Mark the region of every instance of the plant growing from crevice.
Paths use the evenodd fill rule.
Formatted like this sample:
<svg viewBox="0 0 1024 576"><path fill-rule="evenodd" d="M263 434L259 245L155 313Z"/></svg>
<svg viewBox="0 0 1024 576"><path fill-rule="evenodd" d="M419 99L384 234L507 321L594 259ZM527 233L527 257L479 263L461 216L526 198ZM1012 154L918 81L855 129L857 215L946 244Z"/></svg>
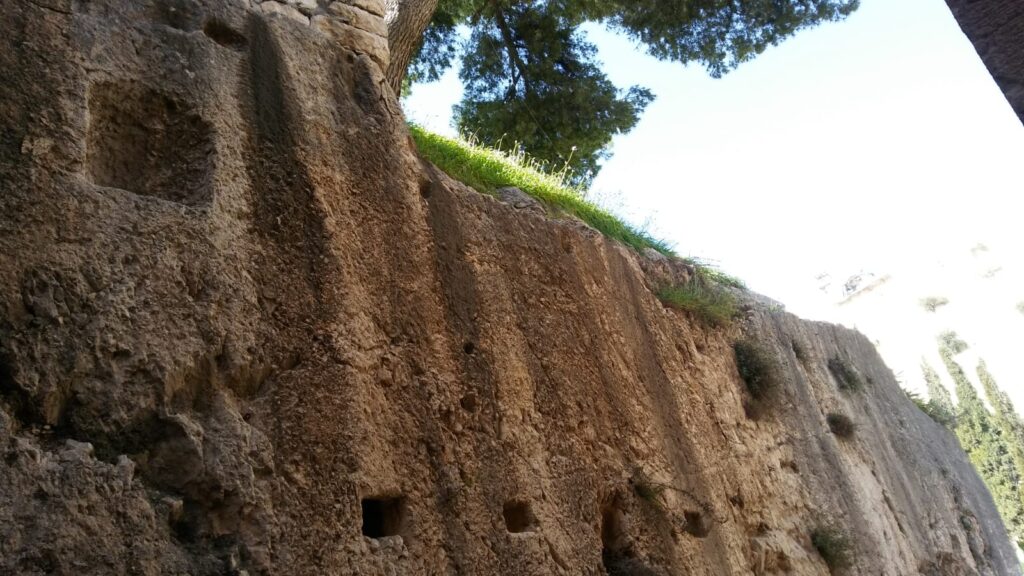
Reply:
<svg viewBox="0 0 1024 576"><path fill-rule="evenodd" d="M920 300L920 305L928 312L934 313L939 308L950 303L948 299L949 298L932 296Z"/></svg>
<svg viewBox="0 0 1024 576"><path fill-rule="evenodd" d="M694 536L703 537L707 535L714 524L720 524L726 522L728 518L720 518L711 504L689 490L674 485L654 481L639 468L635 468L630 479L630 484L635 495L670 520L671 524ZM691 503L697 510L689 509L680 514L670 509L663 498L666 491L672 491Z"/></svg>
<svg viewBox="0 0 1024 576"><path fill-rule="evenodd" d="M736 298L726 290L698 280L692 279L684 283L665 286L658 289L656 293L657 297L666 305L673 308L690 312L706 323L713 326L728 326L740 312Z"/></svg>
<svg viewBox="0 0 1024 576"><path fill-rule="evenodd" d="M821 526L811 531L811 542L815 549L832 572L849 567L853 561L853 546L849 536L845 531L829 526Z"/></svg>
<svg viewBox="0 0 1024 576"><path fill-rule="evenodd" d="M837 437L841 439L849 439L854 436L856 429L856 424L847 416L841 413L830 413L826 415L826 421L831 432Z"/></svg>
<svg viewBox="0 0 1024 576"><path fill-rule="evenodd" d="M641 472L637 472L632 479L632 486L635 494L642 500L659 508L662 507L661 497L665 489L664 486L655 484L645 475Z"/></svg>
<svg viewBox="0 0 1024 576"><path fill-rule="evenodd" d="M753 399L759 401L765 400L773 390L779 387L781 382L781 369L773 355L759 342L748 337L736 341L733 345L737 370L748 392Z"/></svg>
<svg viewBox="0 0 1024 576"><path fill-rule="evenodd" d="M864 380L852 365L846 360L840 357L836 356L829 359L828 364L828 368L836 380L840 389L846 391L854 392L863 389L864 385Z"/></svg>

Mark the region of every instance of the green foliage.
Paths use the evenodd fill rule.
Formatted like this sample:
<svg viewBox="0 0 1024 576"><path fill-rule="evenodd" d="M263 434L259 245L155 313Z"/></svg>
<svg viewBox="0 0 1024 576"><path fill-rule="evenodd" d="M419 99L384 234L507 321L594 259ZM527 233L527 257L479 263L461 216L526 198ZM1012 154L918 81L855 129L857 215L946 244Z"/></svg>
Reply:
<svg viewBox="0 0 1024 576"><path fill-rule="evenodd" d="M1022 301L1017 303L1016 308L1021 314L1024 314L1024 301Z"/></svg>
<svg viewBox="0 0 1024 576"><path fill-rule="evenodd" d="M688 489L679 486L657 482L653 480L639 468L634 468L630 481L633 490L638 498L668 518L672 524L681 527L684 531L699 537L706 536L712 524L725 522L726 518L721 518L716 514L713 506L707 501ZM663 497L665 491L671 491L700 510L699 512L692 509L686 510L681 514L671 509Z"/></svg>
<svg viewBox="0 0 1024 576"><path fill-rule="evenodd" d="M663 254L672 256L673 252L667 243L627 224L613 214L586 200L577 189L565 185L562 178L544 172L525 155L511 155L458 139L449 138L431 133L415 125L410 125L409 129L422 156L450 175L483 193L494 194L497 189L504 186L514 186L552 208L577 217L606 236L638 250L651 248Z"/></svg>
<svg viewBox="0 0 1024 576"><path fill-rule="evenodd" d="M771 391L779 387L781 383L781 369L773 355L758 342L750 338L745 338L734 342L734 351L738 372L751 396L756 400L766 399Z"/></svg>
<svg viewBox="0 0 1024 576"><path fill-rule="evenodd" d="M921 299L920 304L926 311L934 313L939 308L948 304L949 302L948 298L942 297L933 297L935 296Z"/></svg>
<svg viewBox="0 0 1024 576"><path fill-rule="evenodd" d="M743 290L747 289L746 283L742 280L736 277L722 271L706 261L695 257L688 257L683 260L693 266L701 280L708 282L712 282L721 285Z"/></svg>
<svg viewBox="0 0 1024 576"><path fill-rule="evenodd" d="M989 371L984 361L980 361L977 367L977 372L989 404L993 410L993 420L998 429L1017 470L1018 481L1024 482L1024 421L1014 408L1012 401L1006 393L1000 389ZM1024 493L1020 496L1024 499Z"/></svg>
<svg viewBox="0 0 1024 576"><path fill-rule="evenodd" d="M954 356L963 352L968 349L967 343L960 339L955 331L947 331L940 334L938 337L940 348L950 351Z"/></svg>
<svg viewBox="0 0 1024 576"><path fill-rule="evenodd" d="M1012 430L1008 433L990 413L963 371L953 358L953 350L947 347L941 347L940 354L955 384L959 411L956 430L957 437L972 463L989 489L1008 530L1016 541L1024 541L1024 507L1020 487L1023 471L1016 465L1012 447Z"/></svg>
<svg viewBox="0 0 1024 576"><path fill-rule="evenodd" d="M454 109L456 126L488 143L511 139L519 143L532 155L545 161L570 166L570 180L576 184L588 184L598 172L600 161L607 157L613 135L626 133L636 125L643 110L654 98L650 91L637 85L621 91L603 73L596 58L597 50L575 26L572 17L559 3L533 0L519 0L513 3L489 3L484 5L480 23L473 28L460 73L465 89L462 101Z"/></svg>
<svg viewBox="0 0 1024 576"><path fill-rule="evenodd" d="M664 485L654 484L644 473L636 473L632 479L632 484L634 492L640 499L659 508L662 508L662 495L666 488Z"/></svg>
<svg viewBox="0 0 1024 576"><path fill-rule="evenodd" d="M454 116L461 131L474 134L491 147L503 140L515 141L545 163L570 166L573 184L589 184L610 152L612 136L630 131L654 95L639 85L624 89L614 85L603 71L595 48L579 28L586 22L602 23L637 40L658 58L684 63L699 62L716 78L802 29L843 18L856 9L859 0L738 0L734 2L703 0L440 0L419 52L408 73L411 81L432 81L458 60L465 90ZM458 27L464 25L470 29L469 40L461 40Z"/></svg>
<svg viewBox="0 0 1024 576"><path fill-rule="evenodd" d="M929 400L925 401L909 392L908 395L918 406L922 410L936 422L952 430L956 425L956 412L950 393L942 383L938 373L923 359L921 365Z"/></svg>
<svg viewBox="0 0 1024 576"><path fill-rule="evenodd" d="M921 367L930 403L933 403L937 408L951 416L955 416L955 410L950 392L942 383L939 374L922 358Z"/></svg>
<svg viewBox="0 0 1024 576"><path fill-rule="evenodd" d="M792 1L742 0L727 2L716 0L694 0L683 2L676 0L592 0L588 3L599 5L604 9L599 15L609 20L614 28L622 30L646 47L650 53L660 59L681 62L698 62L706 67L713 77L719 77L802 29L814 26L823 22L842 20L859 6L859 0L812 0Z"/></svg>
<svg viewBox="0 0 1024 576"><path fill-rule="evenodd" d="M693 313L702 320L713 326L725 326L731 323L738 313L738 305L735 297L728 292L718 287L694 279L685 283L661 287L656 294L661 301L671 307Z"/></svg>
<svg viewBox="0 0 1024 576"><path fill-rule="evenodd" d="M440 0L428 28L424 31L423 38L417 56L411 63L406 75L403 93L407 92L411 84L422 82L432 82L440 79L444 72L451 67L461 54L462 48L459 41L458 26L464 23L474 9L474 0Z"/></svg>
<svg viewBox="0 0 1024 576"><path fill-rule="evenodd" d="M913 392L904 390L905 394L917 407L934 421L939 424L949 429L954 429L956 424L954 411L946 408L939 404L934 399L925 400L919 395Z"/></svg>
<svg viewBox="0 0 1024 576"><path fill-rule="evenodd" d="M830 413L826 415L826 421L832 433L839 438L844 439L848 439L853 437L856 429L856 424L846 415L839 413Z"/></svg>
<svg viewBox="0 0 1024 576"><path fill-rule="evenodd" d="M828 362L828 368L835 378L840 389L846 391L860 391L864 386L864 381L862 377L850 363L841 357L831 357Z"/></svg>
<svg viewBox="0 0 1024 576"><path fill-rule="evenodd" d="M853 546L849 537L846 532L837 528L825 526L814 529L811 533L811 540L812 544L831 571L849 567L853 560Z"/></svg>

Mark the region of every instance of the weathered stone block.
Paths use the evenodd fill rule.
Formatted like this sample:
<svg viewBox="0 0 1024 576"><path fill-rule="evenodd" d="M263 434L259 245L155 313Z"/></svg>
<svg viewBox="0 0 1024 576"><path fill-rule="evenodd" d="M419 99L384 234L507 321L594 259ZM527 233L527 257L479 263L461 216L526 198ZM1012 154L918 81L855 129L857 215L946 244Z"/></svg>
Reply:
<svg viewBox="0 0 1024 576"><path fill-rule="evenodd" d="M317 11L318 5L316 0L287 0L287 4L294 7L305 15L312 16Z"/></svg>
<svg viewBox="0 0 1024 576"><path fill-rule="evenodd" d="M383 0L341 0L349 4L367 11L373 14L383 17L386 11Z"/></svg>
<svg viewBox="0 0 1024 576"><path fill-rule="evenodd" d="M349 5L343 2L334 2L328 7L328 12L336 17L345 23L383 38L387 38L387 27L382 17L355 6Z"/></svg>
<svg viewBox="0 0 1024 576"><path fill-rule="evenodd" d="M262 3L259 8L263 13L268 15L275 14L290 18L298 22L308 25L310 19L293 6L282 4L275 1L271 0Z"/></svg>
<svg viewBox="0 0 1024 576"><path fill-rule="evenodd" d="M319 15L312 18L312 24L321 31L335 39L342 45L353 50L368 54L382 69L386 69L389 61L389 51L386 39L370 33L345 23L334 17Z"/></svg>

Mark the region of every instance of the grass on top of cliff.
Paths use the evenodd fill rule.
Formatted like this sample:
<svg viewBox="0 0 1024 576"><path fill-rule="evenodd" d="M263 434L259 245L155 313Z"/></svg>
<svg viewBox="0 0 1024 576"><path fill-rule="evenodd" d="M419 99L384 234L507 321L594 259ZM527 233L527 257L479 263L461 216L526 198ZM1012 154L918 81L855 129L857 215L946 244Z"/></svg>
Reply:
<svg viewBox="0 0 1024 576"><path fill-rule="evenodd" d="M702 320L713 326L729 326L739 313L738 300L729 292L713 284L703 282L697 279L693 279L686 283L659 287L656 293L657 297L665 304L676 309L688 311L694 314Z"/></svg>
<svg viewBox="0 0 1024 576"><path fill-rule="evenodd" d="M523 154L512 154L475 144L464 139L447 137L432 133L411 123L409 128L421 155L452 177L483 193L492 195L501 187L514 186L550 207L577 217L606 236L638 250L650 248L669 256L675 255L668 243L653 237L643 230L630 225L607 210L585 199L581 191L565 184L563 175L545 172L538 162Z"/></svg>

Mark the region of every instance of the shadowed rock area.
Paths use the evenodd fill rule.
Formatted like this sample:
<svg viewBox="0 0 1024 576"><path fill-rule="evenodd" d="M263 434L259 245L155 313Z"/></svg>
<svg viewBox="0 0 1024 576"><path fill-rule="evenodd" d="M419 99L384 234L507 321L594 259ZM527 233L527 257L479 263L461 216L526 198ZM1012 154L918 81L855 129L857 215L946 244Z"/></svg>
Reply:
<svg viewBox="0 0 1024 576"><path fill-rule="evenodd" d="M829 574L810 536L825 526L847 533L852 552L846 575L1019 575L1016 559L990 497L952 436L915 408L864 336L835 326L805 322L750 298L742 323L717 329L659 302L653 290L665 276L684 277L694 272L680 261L647 259L576 224L478 194L419 161L382 72L380 2L251 2L242 0L0 0L0 128L0 574L376 575ZM755 406L737 371L732 344L743 333L761 343L780 366L779 387ZM829 364L839 357L866 383L860 391L843 391ZM843 413L856 424L851 437L835 437L825 415Z"/></svg>
<svg viewBox="0 0 1024 576"><path fill-rule="evenodd" d="M973 45L1020 120L1024 123L1024 3L1017 0L946 0L961 28Z"/></svg>

